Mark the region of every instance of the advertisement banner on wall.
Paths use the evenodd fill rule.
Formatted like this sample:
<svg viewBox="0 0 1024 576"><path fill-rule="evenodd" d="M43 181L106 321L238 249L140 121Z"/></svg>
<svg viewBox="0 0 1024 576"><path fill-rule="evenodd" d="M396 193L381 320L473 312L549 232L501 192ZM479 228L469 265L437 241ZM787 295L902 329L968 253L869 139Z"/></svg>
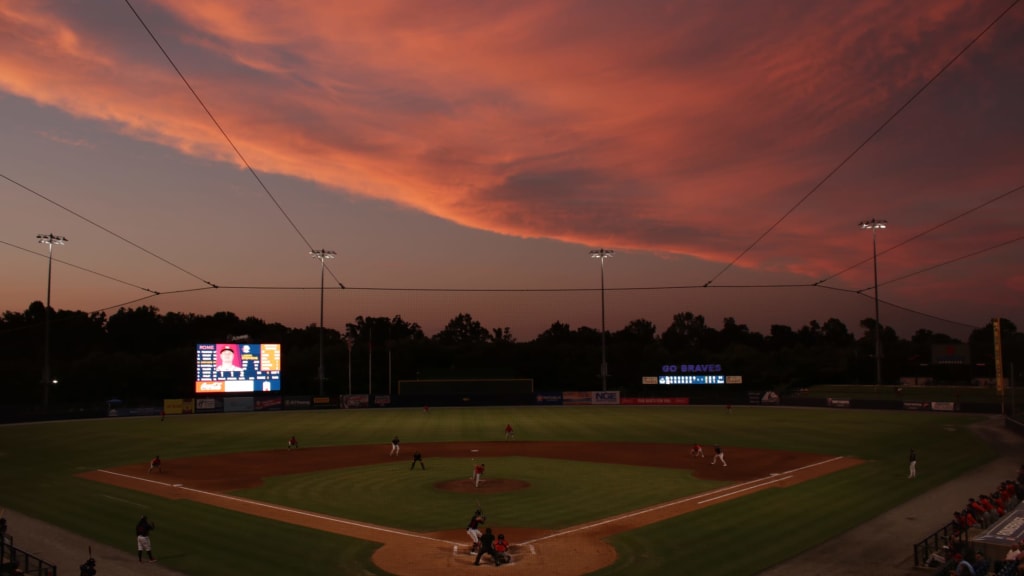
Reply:
<svg viewBox="0 0 1024 576"><path fill-rule="evenodd" d="M385 407L391 405L391 397L388 395L376 395L373 399L373 404L378 407Z"/></svg>
<svg viewBox="0 0 1024 576"><path fill-rule="evenodd" d="M551 392L549 393L540 393L536 394L535 399L536 404L545 405L558 405L562 404L562 392Z"/></svg>
<svg viewBox="0 0 1024 576"><path fill-rule="evenodd" d="M223 399L224 412L250 412L254 410L254 398L250 396L246 397L226 397Z"/></svg>
<svg viewBox="0 0 1024 576"><path fill-rule="evenodd" d="M689 397L657 398L640 398L622 397L620 400L620 404L627 405L689 405Z"/></svg>
<svg viewBox="0 0 1024 576"><path fill-rule="evenodd" d="M827 404L829 407L846 408L850 407L850 399L839 399L827 398Z"/></svg>
<svg viewBox="0 0 1024 576"><path fill-rule="evenodd" d="M266 397L268 398L260 397L256 398L255 403L255 409L259 411L281 410L283 407L283 399L279 396L274 397Z"/></svg>
<svg viewBox="0 0 1024 576"><path fill-rule="evenodd" d="M931 402L931 409L935 411L955 411L955 402Z"/></svg>
<svg viewBox="0 0 1024 576"><path fill-rule="evenodd" d="M904 409L911 410L931 410L931 402L903 402Z"/></svg>
<svg viewBox="0 0 1024 576"><path fill-rule="evenodd" d="M312 400L313 408L333 408L338 406L335 401L332 397L320 396L314 396Z"/></svg>
<svg viewBox="0 0 1024 576"><path fill-rule="evenodd" d="M287 397L284 401L285 408L289 410L296 409L309 409L311 406L311 397Z"/></svg>
<svg viewBox="0 0 1024 576"><path fill-rule="evenodd" d="M346 395L342 396L342 406L348 408L365 408L369 406L369 396L365 394L361 394L359 395Z"/></svg>
<svg viewBox="0 0 1024 576"><path fill-rule="evenodd" d="M198 412L210 412L217 411L218 407L218 399L214 398L198 398L195 400L196 410Z"/></svg>
<svg viewBox="0 0 1024 576"><path fill-rule="evenodd" d="M594 391L592 394L592 403L599 405L619 405L620 395L618 391Z"/></svg>
<svg viewBox="0 0 1024 576"><path fill-rule="evenodd" d="M562 401L563 405L588 405L592 404L592 393L588 391L566 391L562 393Z"/></svg>

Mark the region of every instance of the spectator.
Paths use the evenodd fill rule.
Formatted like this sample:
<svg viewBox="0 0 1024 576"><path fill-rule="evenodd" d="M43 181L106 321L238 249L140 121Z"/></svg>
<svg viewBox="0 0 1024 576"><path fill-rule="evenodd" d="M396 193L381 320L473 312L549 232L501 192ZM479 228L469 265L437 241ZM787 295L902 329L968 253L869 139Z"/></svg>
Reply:
<svg viewBox="0 0 1024 576"><path fill-rule="evenodd" d="M988 559L980 552L975 552L974 562L972 564L975 576L983 576L988 574L990 565Z"/></svg>
<svg viewBox="0 0 1024 576"><path fill-rule="evenodd" d="M1005 559L1007 561L1013 561L1017 560L1020 556L1021 552L1020 546L1016 543L1014 543L1006 554Z"/></svg>
<svg viewBox="0 0 1024 576"><path fill-rule="evenodd" d="M950 572L951 576L977 576L975 571L972 565L965 559L962 559L957 565L955 569Z"/></svg>

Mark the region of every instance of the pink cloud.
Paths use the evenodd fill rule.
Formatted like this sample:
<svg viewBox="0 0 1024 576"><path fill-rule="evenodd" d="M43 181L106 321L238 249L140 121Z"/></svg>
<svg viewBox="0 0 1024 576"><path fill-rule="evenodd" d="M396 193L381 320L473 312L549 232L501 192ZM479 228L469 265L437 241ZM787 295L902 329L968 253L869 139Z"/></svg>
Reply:
<svg viewBox="0 0 1024 576"><path fill-rule="evenodd" d="M490 5L448 1L415 9L401 2L343 3L185 4L163 0L139 6L139 11L253 166L260 170L308 179L338 190L394 202L464 225L516 236L688 255L726 263L777 219L994 16L989 7L960 0L942 0L923 5L883 2L752 4L743 12L710 3L695 7L615 4L599 7L568 2ZM87 21L62 5L5 6L0 14L0 52L0 85L4 90L76 116L106 121L122 132L193 155L238 164L237 159L130 14L119 12L116 33L103 22ZM918 171L923 183L940 179L928 162L908 153L899 132L949 120L941 115L956 98L990 98L977 84L962 86L958 97L950 80L914 106L939 116L906 116L864 153L878 163L854 163L739 264L820 277L864 255L864 235L835 233L885 208L912 214L921 197L862 193L894 186L886 170L905 187ZM1006 183L992 174L1013 176L1013 167L997 159L963 174L955 185ZM972 49L983 57L997 51L991 40ZM969 74L975 65L968 58L950 72ZM1020 33L1023 18L1016 16L1005 24ZM909 252L904 266L912 266L920 255Z"/></svg>

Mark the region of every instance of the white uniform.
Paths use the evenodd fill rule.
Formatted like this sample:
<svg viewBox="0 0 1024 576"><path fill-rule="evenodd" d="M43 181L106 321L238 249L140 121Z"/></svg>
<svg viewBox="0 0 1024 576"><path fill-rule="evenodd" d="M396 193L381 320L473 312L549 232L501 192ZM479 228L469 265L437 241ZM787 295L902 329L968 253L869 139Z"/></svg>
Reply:
<svg viewBox="0 0 1024 576"><path fill-rule="evenodd" d="M711 463L713 465L720 460L724 468L727 466L724 456L724 451L719 446L715 446L714 450L715 454Z"/></svg>

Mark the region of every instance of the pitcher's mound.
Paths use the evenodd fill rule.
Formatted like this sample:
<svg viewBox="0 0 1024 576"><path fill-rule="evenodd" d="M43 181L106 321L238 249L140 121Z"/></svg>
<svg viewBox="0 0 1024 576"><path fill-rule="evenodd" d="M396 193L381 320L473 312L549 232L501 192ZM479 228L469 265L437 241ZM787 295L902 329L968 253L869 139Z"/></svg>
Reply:
<svg viewBox="0 0 1024 576"><path fill-rule="evenodd" d="M435 484L436 488L452 492L465 493L473 492L478 493L503 493L527 488L531 485L524 480L493 478L482 480L479 487L474 486L473 481L468 479L446 481Z"/></svg>

